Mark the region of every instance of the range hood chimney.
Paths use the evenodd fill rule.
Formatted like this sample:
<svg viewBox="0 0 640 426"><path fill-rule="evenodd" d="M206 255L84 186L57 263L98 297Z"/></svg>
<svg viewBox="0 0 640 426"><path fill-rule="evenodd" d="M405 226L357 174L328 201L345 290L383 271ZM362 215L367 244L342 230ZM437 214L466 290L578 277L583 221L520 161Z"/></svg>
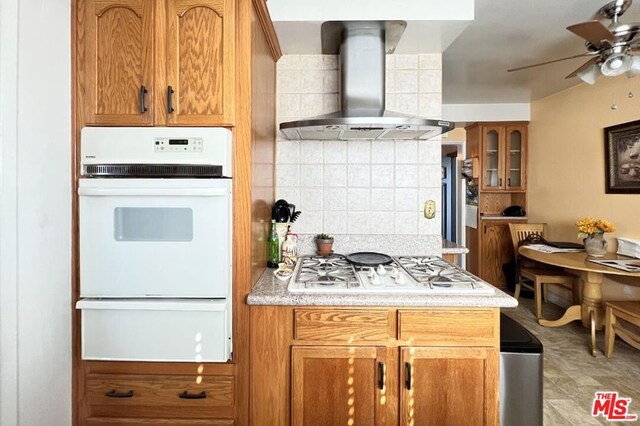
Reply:
<svg viewBox="0 0 640 426"><path fill-rule="evenodd" d="M426 119L385 110L385 53L393 53L406 26L405 21L329 21L322 24L322 54L339 54L341 90L341 111L317 117L281 123L280 130L291 140L384 140L412 139L426 140L454 129L454 124L446 121Z"/></svg>

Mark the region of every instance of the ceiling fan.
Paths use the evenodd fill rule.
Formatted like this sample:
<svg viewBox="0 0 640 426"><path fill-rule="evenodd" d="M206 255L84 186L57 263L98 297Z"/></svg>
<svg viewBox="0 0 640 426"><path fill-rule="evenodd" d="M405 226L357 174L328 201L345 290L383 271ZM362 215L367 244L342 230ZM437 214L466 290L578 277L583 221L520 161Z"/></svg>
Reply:
<svg viewBox="0 0 640 426"><path fill-rule="evenodd" d="M599 75L610 76L615 76L626 73L629 78L640 74L640 56L634 56L640 53L640 37L636 39L640 32L640 23L623 24L619 22L619 18L623 15L632 4L632 0L616 0L607 4L598 10L597 15L610 20L610 24L606 26L599 20L594 20L578 23L567 27L568 30L585 39L587 52L580 54L526 66L506 70L512 72L544 65L575 58L592 56L589 60L566 77L571 78L576 76L587 83L594 84Z"/></svg>

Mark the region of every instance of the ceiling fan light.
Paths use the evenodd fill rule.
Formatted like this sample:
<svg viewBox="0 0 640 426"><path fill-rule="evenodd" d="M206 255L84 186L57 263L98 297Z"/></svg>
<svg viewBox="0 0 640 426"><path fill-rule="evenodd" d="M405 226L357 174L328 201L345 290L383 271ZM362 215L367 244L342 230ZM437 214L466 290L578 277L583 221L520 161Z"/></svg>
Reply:
<svg viewBox="0 0 640 426"><path fill-rule="evenodd" d="M631 67L626 73L626 75L630 78L634 77L640 74L640 57L636 56L632 56L632 63Z"/></svg>
<svg viewBox="0 0 640 426"><path fill-rule="evenodd" d="M603 75L608 76L617 76L622 74L630 70L632 66L633 61L631 56L621 53L614 53L605 59L600 68Z"/></svg>
<svg viewBox="0 0 640 426"><path fill-rule="evenodd" d="M581 71L576 74L581 80L588 84L593 85L599 76L601 75L600 66L596 64L592 64L592 65Z"/></svg>

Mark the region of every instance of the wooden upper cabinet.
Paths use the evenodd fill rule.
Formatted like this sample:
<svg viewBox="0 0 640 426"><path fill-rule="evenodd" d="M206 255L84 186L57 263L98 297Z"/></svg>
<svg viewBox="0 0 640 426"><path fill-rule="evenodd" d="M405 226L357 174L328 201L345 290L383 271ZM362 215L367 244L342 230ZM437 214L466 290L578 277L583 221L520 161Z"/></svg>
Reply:
<svg viewBox="0 0 640 426"><path fill-rule="evenodd" d="M527 125L519 124L510 125L494 124L484 124L479 126L481 131L480 155L482 156L481 165L481 175L480 182L482 191L499 191L518 192L526 190L526 165L527 143Z"/></svg>
<svg viewBox="0 0 640 426"><path fill-rule="evenodd" d="M172 125L231 125L233 120L235 87L234 42L234 0L167 0L167 41L166 62L167 102L172 104L167 106L167 124Z"/></svg>
<svg viewBox="0 0 640 426"><path fill-rule="evenodd" d="M87 0L85 4L84 26L81 22L79 28L84 30L84 40L79 36L79 42L84 48L79 50L80 70L84 70L84 84L81 88L84 96L85 119L87 123L102 125L153 125L153 116L150 107L153 103L153 95L150 90L153 85L153 69L154 4L153 0Z"/></svg>
<svg viewBox="0 0 640 426"><path fill-rule="evenodd" d="M89 0L78 4L85 19L78 24L78 55L79 89L86 124L90 125L229 126L234 125L235 75L235 4L233 0L103 0Z"/></svg>
<svg viewBox="0 0 640 426"><path fill-rule="evenodd" d="M499 393L497 379L498 357L497 348L448 348L406 347L401 349L401 395L400 399L401 425L405 426L414 425L426 426L431 425L498 425L497 401Z"/></svg>

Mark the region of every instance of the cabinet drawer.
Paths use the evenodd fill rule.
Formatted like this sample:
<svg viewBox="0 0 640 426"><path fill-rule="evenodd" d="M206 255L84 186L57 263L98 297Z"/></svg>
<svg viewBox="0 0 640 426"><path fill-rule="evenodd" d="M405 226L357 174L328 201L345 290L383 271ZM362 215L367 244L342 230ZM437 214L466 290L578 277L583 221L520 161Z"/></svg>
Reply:
<svg viewBox="0 0 640 426"><path fill-rule="evenodd" d="M87 426L119 426L123 425L132 426L142 425L146 426L155 425L169 425L192 426L234 426L234 420L228 419L173 419L149 418L145 419L127 418L112 418L90 417L80 423Z"/></svg>
<svg viewBox="0 0 640 426"><path fill-rule="evenodd" d="M195 370L193 376L91 375L86 379L84 401L89 417L191 418L199 418L234 417L234 378L230 376L199 376ZM200 379L201 383L195 383Z"/></svg>
<svg viewBox="0 0 640 426"><path fill-rule="evenodd" d="M216 299L203 301L192 300L82 299L75 306L81 310L82 360L126 361L187 362L226 362L230 357L230 302L225 299Z"/></svg>
<svg viewBox="0 0 640 426"><path fill-rule="evenodd" d="M303 309L295 309L294 314L294 338L298 340L313 341L335 341L348 342L388 340L392 334L389 310L343 310L333 309L329 310Z"/></svg>
<svg viewBox="0 0 640 426"><path fill-rule="evenodd" d="M398 318L399 340L437 346L499 346L499 309L489 309L457 310L449 309L440 311L436 310L424 311L398 310Z"/></svg>

